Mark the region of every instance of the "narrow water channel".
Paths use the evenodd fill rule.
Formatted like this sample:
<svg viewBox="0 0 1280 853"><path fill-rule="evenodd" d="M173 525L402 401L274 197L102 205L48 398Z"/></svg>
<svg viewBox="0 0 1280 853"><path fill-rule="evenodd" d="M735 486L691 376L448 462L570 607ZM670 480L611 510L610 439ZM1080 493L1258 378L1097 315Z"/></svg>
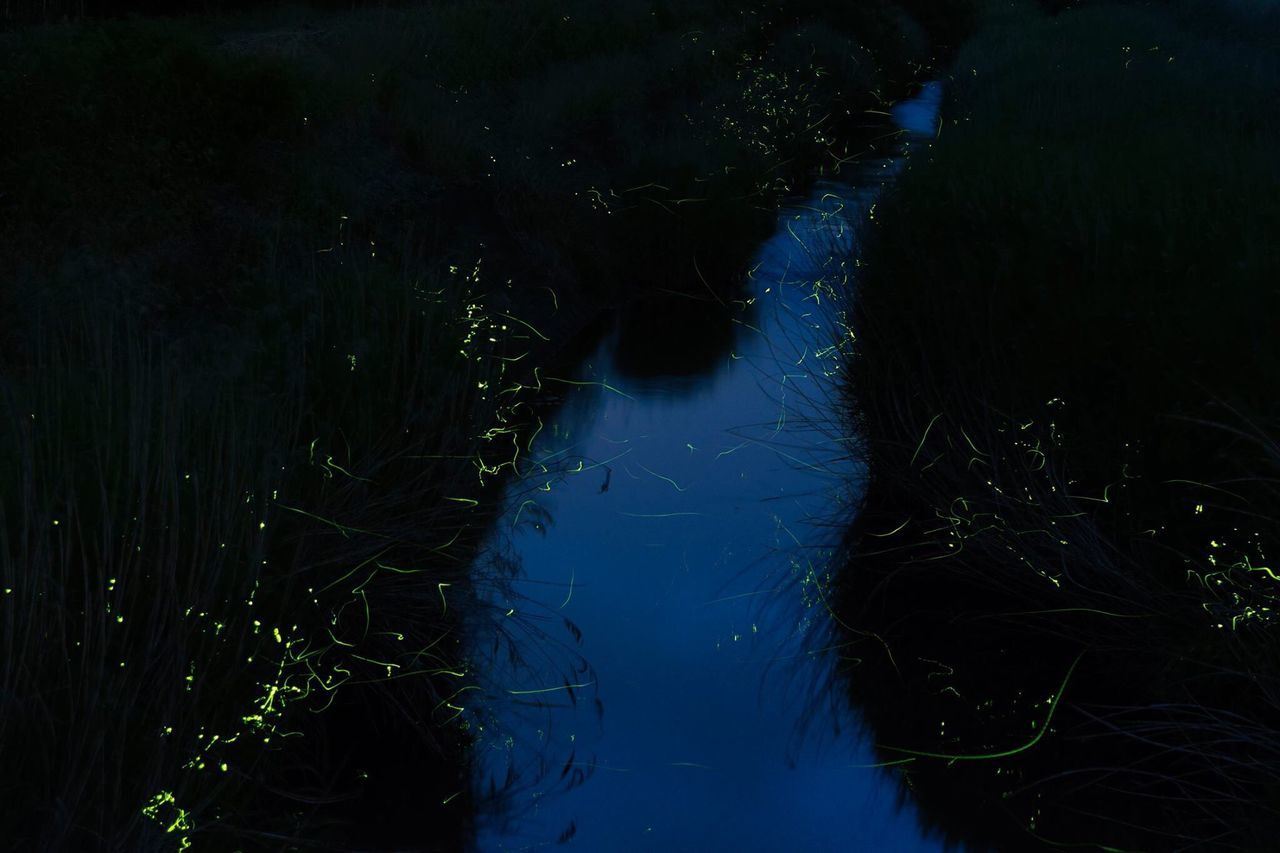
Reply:
<svg viewBox="0 0 1280 853"><path fill-rule="evenodd" d="M832 652L820 650L825 554L856 505L860 468L839 427L836 373L841 355L840 305L854 278L858 224L873 214L879 187L901 167L901 156L866 162L853 183L821 183L805 202L783 209L776 234L760 247L752 268L750 297L722 310L733 331L715 369L698 375L648 374L617 363L618 336L607 338L567 384L567 400L532 443L529 455L558 476L529 477L510 486L507 512L493 544L519 566L514 598L493 601L544 634L511 632L523 663L498 680L488 717L478 718L480 791L507 789L505 814L480 828L478 850L531 850L563 842L588 851L819 851L940 849L940 843L923 838L910 807L901 805L849 712L824 689ZM918 143L931 136L942 92L932 84L893 112L897 126ZM666 339L659 323L647 344L656 350L685 343ZM575 654L587 665L565 671Z"/></svg>

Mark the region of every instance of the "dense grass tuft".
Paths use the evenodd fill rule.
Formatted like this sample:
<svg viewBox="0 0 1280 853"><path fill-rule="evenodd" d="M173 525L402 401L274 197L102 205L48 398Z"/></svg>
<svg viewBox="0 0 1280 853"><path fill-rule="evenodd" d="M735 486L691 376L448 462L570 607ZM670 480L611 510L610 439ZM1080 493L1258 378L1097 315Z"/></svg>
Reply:
<svg viewBox="0 0 1280 853"><path fill-rule="evenodd" d="M466 810L465 737L447 700L477 679L461 645L460 612L482 625L466 563L491 511L478 477L460 478L457 457L486 458L470 427L492 416L479 382L496 379L487 359L463 358L458 347L474 323L460 323L466 291L442 281L434 289L345 253L345 265L332 256L308 279L295 273L275 304L293 307L176 339L156 334L127 309L87 294L82 303L35 306L26 364L12 363L3 388L5 444L0 561L7 652L0 670L7 799L5 838L39 849L157 849L190 840L205 845L298 843L340 849L389 841L450 850L459 844L467 822L433 805L452 795L454 812ZM383 815L408 798L425 825L389 824ZM408 760L415 772L387 778Z"/></svg>

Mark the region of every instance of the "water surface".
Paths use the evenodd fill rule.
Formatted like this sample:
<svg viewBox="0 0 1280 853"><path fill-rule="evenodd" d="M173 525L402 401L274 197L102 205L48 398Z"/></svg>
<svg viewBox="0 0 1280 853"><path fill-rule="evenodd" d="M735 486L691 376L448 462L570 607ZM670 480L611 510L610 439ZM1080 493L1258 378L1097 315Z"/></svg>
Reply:
<svg viewBox="0 0 1280 853"><path fill-rule="evenodd" d="M591 851L927 850L941 846L922 837L910 807L899 806L894 783L879 769L852 716L825 686L834 651L817 649L827 615L822 603L827 550L856 504L860 470L838 424L836 371L846 339L838 312L854 276L857 228L872 212L879 186L901 165L897 158L865 162L855 183L821 183L806 200L783 209L776 234L761 247L751 270L751 295L735 304L697 304L697 311L714 314L719 355L698 374L679 369L669 355L681 343L648 318L652 341L630 339L621 363L615 335L561 387L568 399L529 447L534 475L513 485L494 547L506 549L522 569L514 597L494 602L546 632L515 643L525 662L499 681L497 702L479 734L481 785L510 781L507 820L494 820L479 833L479 850L526 850L563 842ZM918 99L894 111L900 127L930 136L941 92L931 83ZM565 672L570 649L590 665Z"/></svg>

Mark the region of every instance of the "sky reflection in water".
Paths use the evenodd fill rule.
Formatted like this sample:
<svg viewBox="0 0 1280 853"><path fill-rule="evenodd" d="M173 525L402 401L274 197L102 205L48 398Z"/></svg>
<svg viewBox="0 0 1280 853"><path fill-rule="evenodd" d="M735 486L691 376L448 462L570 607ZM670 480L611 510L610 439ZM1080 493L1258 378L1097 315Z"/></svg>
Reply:
<svg viewBox="0 0 1280 853"><path fill-rule="evenodd" d="M746 313L729 306L740 326L718 369L701 377L619 379L607 339L575 379L613 386L578 386L538 439L532 456L582 459L587 469L532 495L541 510L513 505L504 524L525 572L516 589L541 604L549 634L573 642L558 617L570 618L582 632L581 654L593 667L574 692L575 706L545 714L515 703L481 738L481 770L501 782L511 761L520 767L540 753L552 764L548 778L515 796L513 820L480 831L480 851L545 847L572 829L571 847L594 851L765 851L932 850L941 845L922 838L910 809L898 809L894 785L870 765L876 760L849 718L840 737L831 735L836 712L811 689L827 657L802 654L806 620L826 617L803 581L838 531L820 523L845 521L858 470L845 453L830 411L836 353L819 356L838 336L830 299L814 283L838 283L854 241L850 224L867 215L876 190L826 184L780 215L778 232L760 249L752 275L756 302ZM903 127L930 135L941 92L932 83L914 106L894 110ZM540 683L529 673L504 686L513 691L561 687L560 674L548 670ZM567 689L509 695L514 702L543 700L569 706ZM867 175L892 175L896 162L869 163ZM557 792L578 770L591 777L567 792ZM798 737L807 719L811 736Z"/></svg>

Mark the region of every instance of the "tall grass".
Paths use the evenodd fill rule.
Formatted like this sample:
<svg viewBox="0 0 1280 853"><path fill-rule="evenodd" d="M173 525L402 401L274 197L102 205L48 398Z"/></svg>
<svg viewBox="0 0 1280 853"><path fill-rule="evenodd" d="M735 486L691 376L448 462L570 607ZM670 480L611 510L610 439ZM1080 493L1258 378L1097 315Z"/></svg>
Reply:
<svg viewBox="0 0 1280 853"><path fill-rule="evenodd" d="M459 613L482 625L467 562L491 509L473 463L494 453L475 438L495 409L478 386L498 378L490 345L459 346L480 320L463 321L468 287L385 268L348 253L324 258L309 277L292 270L276 303L277 329L251 314L237 327L204 327L181 338L158 334L119 300L88 293L79 303L33 305L26 358L8 360L4 385L3 549L0 553L6 650L2 665L5 839L35 849L157 849L197 842L203 846L300 844L341 849L384 842L450 850L461 843L468 795L455 695L477 683L463 648ZM393 812L412 801L414 828Z"/></svg>
<svg viewBox="0 0 1280 853"><path fill-rule="evenodd" d="M1047 17L1029 3L991 3L977 36L957 54L942 132L884 199L869 237L854 324L859 346L849 374L850 408L871 472L864 509L852 532L836 610L850 663L847 682L882 750L932 828L981 848L1266 849L1280 820L1274 758L1280 746L1274 580L1265 567L1280 532L1274 487L1277 356L1267 318L1275 316L1280 254L1272 237L1280 220L1280 175L1271 152L1280 134L1270 103L1280 83L1274 5L1224 7L1187 0L1154 6L1093 4Z"/></svg>

